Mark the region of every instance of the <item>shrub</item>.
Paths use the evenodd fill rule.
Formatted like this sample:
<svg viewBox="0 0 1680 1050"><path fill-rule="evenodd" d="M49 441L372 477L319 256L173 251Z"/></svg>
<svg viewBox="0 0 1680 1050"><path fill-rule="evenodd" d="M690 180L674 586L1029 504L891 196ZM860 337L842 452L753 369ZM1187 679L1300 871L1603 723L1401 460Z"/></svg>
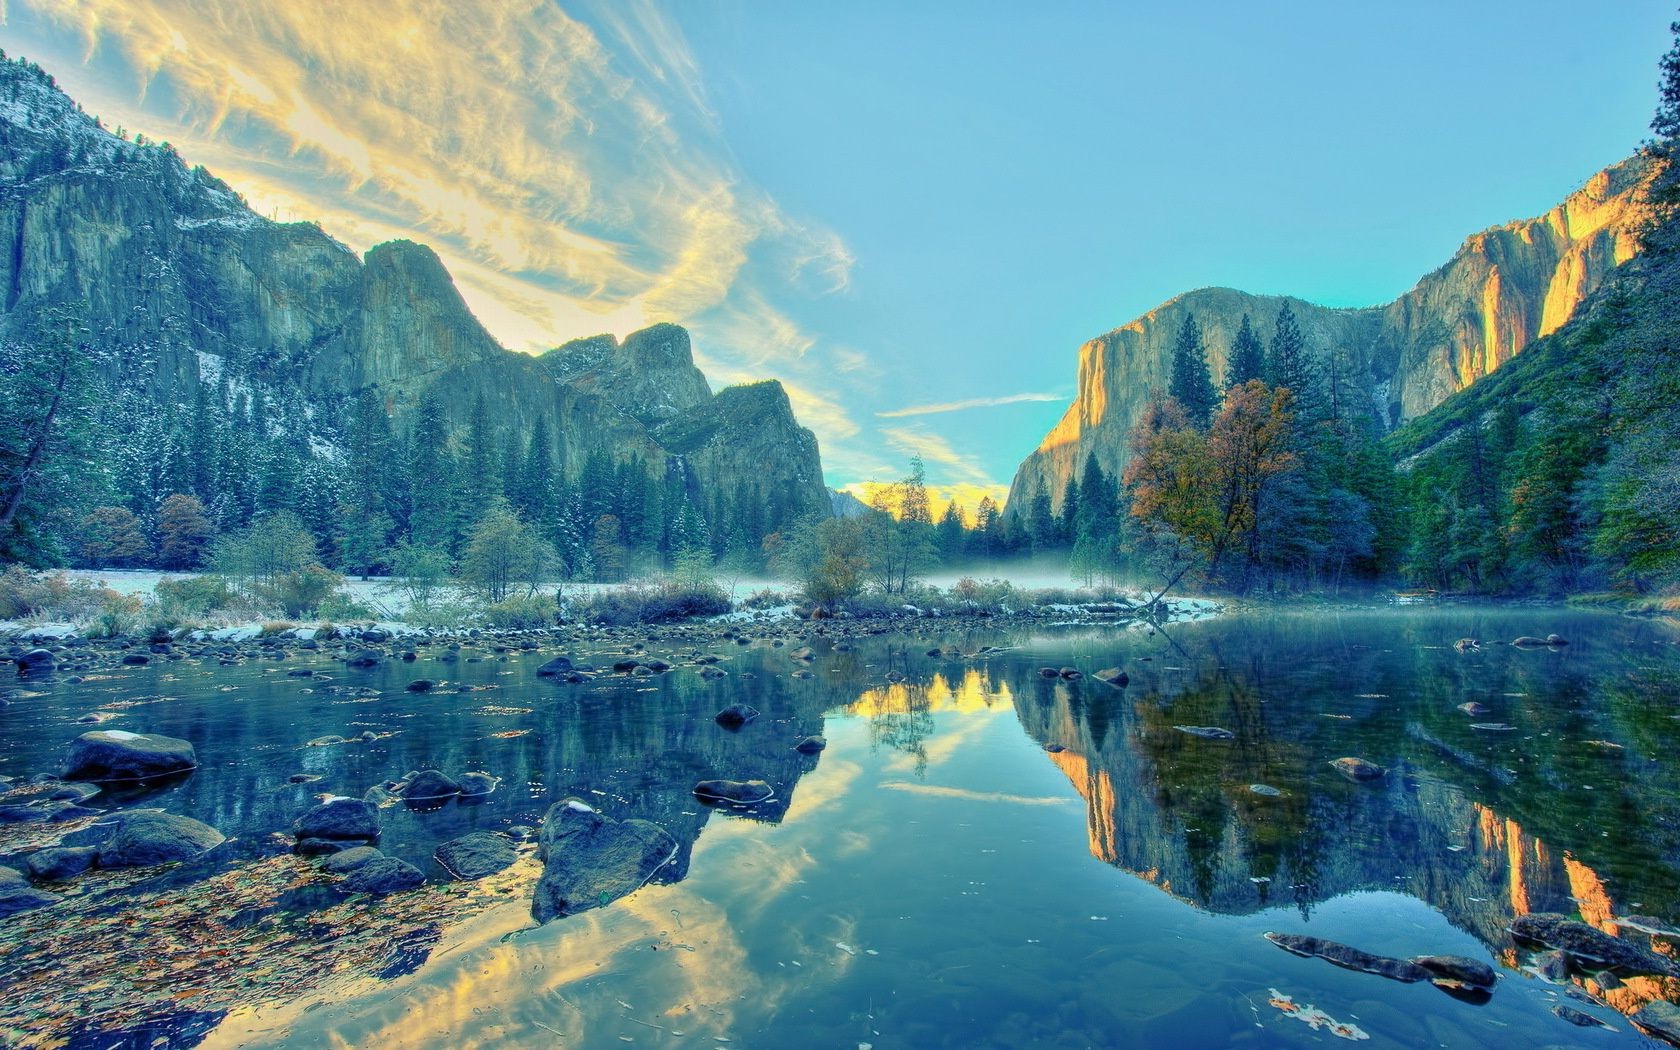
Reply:
<svg viewBox="0 0 1680 1050"><path fill-rule="evenodd" d="M687 587L670 584L655 588L627 588L598 592L583 600L575 612L578 619L613 626L667 622L695 617L718 615L731 611L732 606L726 594L716 587Z"/></svg>
<svg viewBox="0 0 1680 1050"><path fill-rule="evenodd" d="M141 616L144 606L143 596L137 594L123 595L108 591L100 611L95 615L88 628L89 636L109 638L137 633L141 625Z"/></svg>
<svg viewBox="0 0 1680 1050"><path fill-rule="evenodd" d="M166 578L159 580L154 589L159 612L163 617L186 619L202 617L212 610L224 608L232 604L237 596L224 578L212 574L178 579Z"/></svg>
<svg viewBox="0 0 1680 1050"><path fill-rule="evenodd" d="M69 578L63 572L35 573L19 565L12 565L0 574L0 619L17 619L31 617L79 621L97 615L113 592L94 582Z"/></svg>
<svg viewBox="0 0 1680 1050"><path fill-rule="evenodd" d="M252 590L260 598L274 603L289 617L303 617L311 614L335 594L342 580L339 575L316 564L312 564L273 576L269 581L253 583Z"/></svg>
<svg viewBox="0 0 1680 1050"><path fill-rule="evenodd" d="M357 599L341 588L331 592L315 606L314 614L322 619L351 621L377 619L382 615L381 611L373 605Z"/></svg>
<svg viewBox="0 0 1680 1050"><path fill-rule="evenodd" d="M487 623L494 628L506 630L536 629L552 625L557 618L558 608L553 597L543 593L526 596L514 595L488 606L485 611Z"/></svg>
<svg viewBox="0 0 1680 1050"><path fill-rule="evenodd" d="M739 602L739 607L745 610L758 610L778 607L790 604L791 600L788 595L770 588L765 588L748 595Z"/></svg>

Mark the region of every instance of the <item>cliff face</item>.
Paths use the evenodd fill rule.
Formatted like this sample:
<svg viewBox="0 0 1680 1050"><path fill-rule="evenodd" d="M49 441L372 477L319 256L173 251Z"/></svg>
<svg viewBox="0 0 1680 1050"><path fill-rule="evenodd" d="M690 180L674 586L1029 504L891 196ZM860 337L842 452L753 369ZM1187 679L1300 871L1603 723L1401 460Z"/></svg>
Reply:
<svg viewBox="0 0 1680 1050"><path fill-rule="evenodd" d="M27 339L42 310L63 304L85 317L103 379L136 405L190 404L206 390L229 402L238 396L268 406L269 417L297 421L308 433L287 435L332 459L346 405L365 391L375 391L399 433L408 429L422 397L436 390L451 424L462 429L479 401L490 410L495 448L545 422L560 466L574 479L592 450L622 461L636 456L652 471L685 469L692 494L708 506L749 482L786 482L788 514L827 513L817 441L798 424L778 383L714 394L694 363L687 331L660 324L618 342L606 337L577 341L536 358L506 350L476 321L433 251L405 240L378 245L362 259L311 224L280 224L263 219L204 168L188 169L169 146L130 142L109 134L33 66L0 60L0 339ZM660 440L660 427L681 427L688 416L726 419L734 450L671 449Z"/></svg>
<svg viewBox="0 0 1680 1050"><path fill-rule="evenodd" d="M1080 348L1076 397L1061 420L1018 468L1010 489L1007 513L1023 513L1038 485L1044 485L1058 508L1067 481L1093 452L1106 472L1119 473L1128 459L1127 439L1152 390L1167 387L1172 346L1186 313L1194 314L1203 331L1214 378L1222 377L1241 317L1246 312L1263 341L1268 341L1279 309L1286 300L1299 320L1309 350L1322 360L1335 359L1353 386L1351 397L1369 404L1373 416L1390 428L1424 413L1454 393L1493 372L1532 341L1561 327L1614 268L1634 255L1640 210L1635 198L1645 169L1636 158L1602 171L1545 215L1496 227L1468 238L1451 260L1387 306L1335 310L1290 297L1258 296L1223 288L1198 289L1175 298L1123 326L1091 340Z"/></svg>

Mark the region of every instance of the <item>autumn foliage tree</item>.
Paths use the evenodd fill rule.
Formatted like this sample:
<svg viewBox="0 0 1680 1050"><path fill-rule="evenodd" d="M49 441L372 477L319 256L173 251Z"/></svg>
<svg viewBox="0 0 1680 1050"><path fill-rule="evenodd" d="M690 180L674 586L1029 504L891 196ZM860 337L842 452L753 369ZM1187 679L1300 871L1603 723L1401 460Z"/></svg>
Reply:
<svg viewBox="0 0 1680 1050"><path fill-rule="evenodd" d="M1211 582L1220 579L1229 562L1240 558L1245 578L1259 545L1259 527L1266 500L1277 478L1297 468L1299 460L1292 448L1292 400L1290 392L1253 380L1231 389L1205 435L1194 426L1174 398L1150 404L1132 435L1132 459L1124 476L1135 533L1163 579L1162 595L1194 570Z"/></svg>

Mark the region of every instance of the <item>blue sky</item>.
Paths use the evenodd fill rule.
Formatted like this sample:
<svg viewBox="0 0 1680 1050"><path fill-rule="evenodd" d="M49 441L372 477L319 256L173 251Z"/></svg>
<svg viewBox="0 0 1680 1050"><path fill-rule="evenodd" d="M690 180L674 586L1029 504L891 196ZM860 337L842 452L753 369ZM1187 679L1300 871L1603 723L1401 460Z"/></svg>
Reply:
<svg viewBox="0 0 1680 1050"><path fill-rule="evenodd" d="M1003 486L1072 397L1077 345L1192 287L1225 285L1346 306L1389 301L1447 258L1467 233L1544 211L1594 173L1636 149L1655 103L1656 60L1669 44L1667 2L1622 0L1588 9L1556 2L1363 4L870 2L443 0L341 3L324 0L0 0L0 46L41 61L88 110L163 140L227 178L267 215L315 220L356 250L402 235L437 247L480 318L511 348L540 349L572 337L672 320L688 325L713 385L769 376L786 382L802 420L818 432L831 485L891 479L919 452L932 480L972 503L987 486Z"/></svg>

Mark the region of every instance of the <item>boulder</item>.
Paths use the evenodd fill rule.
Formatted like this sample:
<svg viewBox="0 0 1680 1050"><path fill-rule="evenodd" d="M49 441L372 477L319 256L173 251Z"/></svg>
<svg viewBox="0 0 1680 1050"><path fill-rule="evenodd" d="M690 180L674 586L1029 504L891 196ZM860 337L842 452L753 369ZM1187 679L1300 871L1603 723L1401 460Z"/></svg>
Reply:
<svg viewBox="0 0 1680 1050"><path fill-rule="evenodd" d="M1474 701L1469 701L1458 706L1458 709L1465 714L1474 717L1480 717L1485 716L1490 713L1490 709L1478 702Z"/></svg>
<svg viewBox="0 0 1680 1050"><path fill-rule="evenodd" d="M494 874L511 866L517 859L517 853L510 841L501 835L480 831L441 844L434 853L435 859L455 878L461 880L474 880Z"/></svg>
<svg viewBox="0 0 1680 1050"><path fill-rule="evenodd" d="M345 662L347 667L365 669L377 666L382 662L380 655L371 652L363 651L348 658Z"/></svg>
<svg viewBox="0 0 1680 1050"><path fill-rule="evenodd" d="M1496 972L1487 964L1468 957L1453 955L1426 955L1413 957L1410 961L1430 972L1433 980L1439 983L1448 982L1471 988L1492 988L1497 982Z"/></svg>
<svg viewBox="0 0 1680 1050"><path fill-rule="evenodd" d="M1105 683L1122 688L1126 687L1129 683L1129 674L1121 668L1105 668L1094 673L1093 677Z"/></svg>
<svg viewBox="0 0 1680 1050"><path fill-rule="evenodd" d="M1070 666L1063 666L1058 672L1061 678L1069 680L1077 680L1082 678L1083 674L1077 669Z"/></svg>
<svg viewBox="0 0 1680 1050"><path fill-rule="evenodd" d="M774 790L766 781L760 780L739 781L726 779L701 780L693 789L693 794L704 802L726 802L738 805L753 805L774 797Z"/></svg>
<svg viewBox="0 0 1680 1050"><path fill-rule="evenodd" d="M323 870L338 874L347 874L370 862L385 857L380 850L371 846L355 846L328 855L321 865Z"/></svg>
<svg viewBox="0 0 1680 1050"><path fill-rule="evenodd" d="M533 896L532 915L539 922L601 906L630 893L644 885L677 855L677 841L661 826L642 820L614 821L577 799L567 799L549 808L539 836L539 852L546 864Z"/></svg>
<svg viewBox="0 0 1680 1050"><path fill-rule="evenodd" d="M312 839L335 841L370 841L379 838L380 827L377 807L371 802L337 796L306 812L293 823L292 832L299 840Z"/></svg>
<svg viewBox="0 0 1680 1050"><path fill-rule="evenodd" d="M728 729L737 729L759 717L759 711L751 706L743 704L733 704L717 713L714 720L721 726Z"/></svg>
<svg viewBox="0 0 1680 1050"><path fill-rule="evenodd" d="M819 753L826 748L826 739L821 736L814 735L803 738L793 748L798 752L806 755Z"/></svg>
<svg viewBox="0 0 1680 1050"><path fill-rule="evenodd" d="M479 798L490 795L499 784L499 778L485 772L475 771L462 774L458 779L460 795L464 798Z"/></svg>
<svg viewBox="0 0 1680 1050"><path fill-rule="evenodd" d="M417 888L424 883L424 875L417 867L400 859L382 855L356 867L339 886L346 891L381 896Z"/></svg>
<svg viewBox="0 0 1680 1050"><path fill-rule="evenodd" d="M121 815L116 832L98 849L97 862L101 868L142 867L191 859L225 841L225 837L213 827L188 817L155 811L141 811Z"/></svg>
<svg viewBox="0 0 1680 1050"><path fill-rule="evenodd" d="M0 917L55 904L60 900L59 896L35 889L19 871L9 867L0 867Z"/></svg>
<svg viewBox="0 0 1680 1050"><path fill-rule="evenodd" d="M1358 783L1370 782L1383 778L1386 774L1384 768L1361 758L1353 757L1341 757L1329 763L1336 771L1349 780Z"/></svg>
<svg viewBox="0 0 1680 1050"><path fill-rule="evenodd" d="M72 743L66 758L63 779L70 780L118 781L140 780L189 772L197 767L196 753L192 744L184 740L155 734L142 734L116 730L99 730L83 734Z"/></svg>
<svg viewBox="0 0 1680 1050"><path fill-rule="evenodd" d="M1668 1042L1680 1045L1680 1007L1665 1000L1658 999L1646 1004L1629 1017L1633 1023Z"/></svg>
<svg viewBox="0 0 1680 1050"><path fill-rule="evenodd" d="M1518 917L1509 929L1517 940L1563 951L1574 961L1630 972L1674 977L1680 975L1680 965L1636 944L1616 938L1594 927L1556 913L1536 913Z"/></svg>
<svg viewBox="0 0 1680 1050"><path fill-rule="evenodd" d="M43 648L36 648L27 651L16 657L15 661L19 675L49 673L55 669L56 663L54 655L50 650Z"/></svg>
<svg viewBox="0 0 1680 1050"><path fill-rule="evenodd" d="M65 881L88 870L97 860L98 848L90 846L60 846L41 849L30 855L27 864L31 877L44 881Z"/></svg>
<svg viewBox="0 0 1680 1050"><path fill-rule="evenodd" d="M436 682L429 679L416 679L407 684L405 688L408 692L419 693L428 692L435 688Z"/></svg>
<svg viewBox="0 0 1680 1050"><path fill-rule="evenodd" d="M1405 960L1375 955L1347 945L1306 935L1269 932L1264 935L1266 939L1279 947L1296 955L1319 958L1341 967L1408 983L1432 979L1432 972L1419 964Z"/></svg>
<svg viewBox="0 0 1680 1050"><path fill-rule="evenodd" d="M405 801L420 801L444 799L461 794L461 784L453 778L435 769L423 769L414 775L403 790L402 794Z"/></svg>
<svg viewBox="0 0 1680 1050"><path fill-rule="evenodd" d="M543 677L558 677L574 670L573 662L566 656L557 656L538 667L536 671L537 675Z"/></svg>
<svg viewBox="0 0 1680 1050"><path fill-rule="evenodd" d="M1510 643L1514 646L1521 648L1539 648L1546 647L1548 643L1545 639L1529 636L1519 636Z"/></svg>

